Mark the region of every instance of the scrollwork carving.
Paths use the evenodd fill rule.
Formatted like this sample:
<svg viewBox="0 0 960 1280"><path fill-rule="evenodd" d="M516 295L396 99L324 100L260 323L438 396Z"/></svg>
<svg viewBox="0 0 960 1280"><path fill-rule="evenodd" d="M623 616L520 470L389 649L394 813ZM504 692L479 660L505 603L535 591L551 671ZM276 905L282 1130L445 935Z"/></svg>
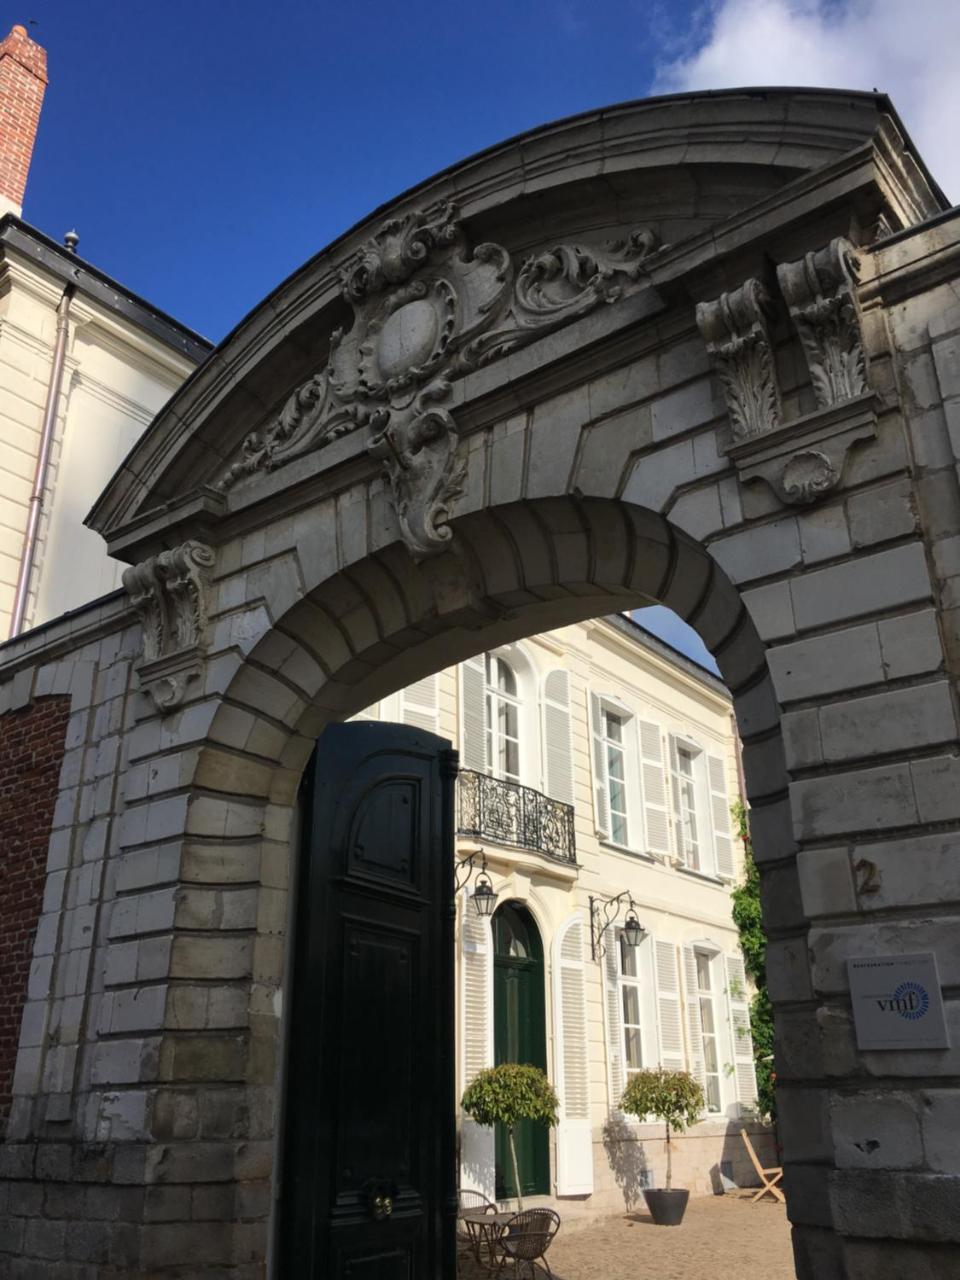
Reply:
<svg viewBox="0 0 960 1280"><path fill-rule="evenodd" d="M860 313L856 290L856 273L859 265L851 244L843 238L836 238L825 248L807 254L799 261L782 264L776 269L780 287L802 344L818 406L828 408L867 393L866 365Z"/></svg>
<svg viewBox="0 0 960 1280"><path fill-rule="evenodd" d="M139 669L142 687L153 699L158 709L167 710L182 702L188 681L200 675L198 655L205 642L207 621L206 576L214 561L214 552L206 544L191 540L125 569L122 580L143 627L143 659Z"/></svg>
<svg viewBox="0 0 960 1280"><path fill-rule="evenodd" d="M781 422L781 405L767 321L770 299L761 281L751 278L735 290L720 295L718 299L698 304L696 310L697 323L724 389L734 442L740 442L776 429Z"/></svg>
<svg viewBox="0 0 960 1280"><path fill-rule="evenodd" d="M402 536L413 557L419 561L445 549L452 537L449 519L451 506L462 492L466 468L455 423L449 411L437 402L449 398L449 383L436 383L421 393L409 411L401 414L384 412L383 425L367 446L371 455L382 460L393 494Z"/></svg>
<svg viewBox="0 0 960 1280"><path fill-rule="evenodd" d="M643 229L605 248L562 244L525 260L516 274L508 251L500 245L484 242L471 251L455 206L448 202L387 220L341 271L341 293L355 314L350 329L332 334L326 366L294 391L274 420L247 436L218 483L223 490L255 471L270 469L365 426L371 433L370 450L385 462L405 543L416 558L442 551L450 542L449 513L463 483L455 420L442 403L450 399L449 382L621 296L642 281L645 260L659 245L654 233Z"/></svg>

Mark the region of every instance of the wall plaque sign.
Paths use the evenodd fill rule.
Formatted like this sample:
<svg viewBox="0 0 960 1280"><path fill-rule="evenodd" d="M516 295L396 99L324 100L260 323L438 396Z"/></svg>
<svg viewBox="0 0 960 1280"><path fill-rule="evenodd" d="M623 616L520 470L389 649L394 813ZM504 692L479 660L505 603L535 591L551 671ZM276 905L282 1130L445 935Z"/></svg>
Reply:
<svg viewBox="0 0 960 1280"><path fill-rule="evenodd" d="M929 952L885 957L865 957L848 960L848 971L858 1047L864 1050L926 1050L950 1047L935 954Z"/></svg>

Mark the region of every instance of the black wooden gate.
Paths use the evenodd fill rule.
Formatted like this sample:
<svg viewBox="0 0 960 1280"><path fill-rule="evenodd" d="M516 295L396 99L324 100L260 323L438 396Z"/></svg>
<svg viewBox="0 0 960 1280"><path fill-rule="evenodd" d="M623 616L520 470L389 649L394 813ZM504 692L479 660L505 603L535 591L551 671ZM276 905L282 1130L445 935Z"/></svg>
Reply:
<svg viewBox="0 0 960 1280"><path fill-rule="evenodd" d="M306 777L285 1124L285 1160L278 1248L284 1280L450 1280L456 1273L453 890L453 792L457 757L446 740L405 726L359 722L325 730Z"/></svg>

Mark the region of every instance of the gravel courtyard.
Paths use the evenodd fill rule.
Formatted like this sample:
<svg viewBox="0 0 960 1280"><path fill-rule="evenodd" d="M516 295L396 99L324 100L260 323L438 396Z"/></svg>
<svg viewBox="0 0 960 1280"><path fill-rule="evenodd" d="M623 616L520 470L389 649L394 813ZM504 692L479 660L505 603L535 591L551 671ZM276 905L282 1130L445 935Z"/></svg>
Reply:
<svg viewBox="0 0 960 1280"><path fill-rule="evenodd" d="M783 1206L767 1200L753 1204L747 1196L730 1195L721 1197L705 1197L690 1201L683 1224L678 1228L655 1227L645 1210L611 1217L597 1223L565 1232L562 1226L547 1255L555 1280L637 1280L637 1276L650 1276L662 1280L716 1280L717 1275L730 1275L742 1280L795 1280L788 1224ZM459 1280L482 1280L492 1273L462 1260ZM513 1272L508 1266L501 1275L509 1278ZM538 1269L538 1280L547 1274Z"/></svg>

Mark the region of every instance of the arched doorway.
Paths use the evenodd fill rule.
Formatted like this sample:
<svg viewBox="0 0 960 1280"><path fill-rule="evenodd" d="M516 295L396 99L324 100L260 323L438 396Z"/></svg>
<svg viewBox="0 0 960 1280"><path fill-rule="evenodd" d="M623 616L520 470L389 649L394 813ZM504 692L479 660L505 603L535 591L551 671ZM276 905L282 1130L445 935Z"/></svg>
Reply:
<svg viewBox="0 0 960 1280"><path fill-rule="evenodd" d="M944 288L954 277L943 205L881 96L784 90L636 104L562 123L494 149L403 197L384 224L358 227L273 292L162 411L89 518L132 569L122 649L77 626L78 671L34 662L28 645L9 650L9 705L72 680L76 715L115 688L129 700L90 717L87 747L120 764L110 827L65 816L71 851L65 901L89 890L88 852L102 842L118 871L103 880L104 928L89 962L112 975L73 1075L73 1045L25 1046L20 1075L28 1084L16 1132L33 1142L43 1116L76 1115L84 1143L108 1138L103 1168L126 1145L151 1152L142 1180L234 1183L250 1220L224 1209L223 1231L205 1233L208 1263L233 1268L241 1245L262 1270L275 1187L275 1114L295 800L301 774L322 728L446 665L570 621L660 601L696 628L733 692L763 888L788 1198L801 1276L866 1275L925 1263L947 1277L960 1233L958 1156L939 1142L955 1097L956 1051L864 1051L852 1025L848 958L939 950L951 1018L956 1018L957 960L945 939L957 829L954 577L956 471L945 403L957 348ZM197 1232L188 1220L144 1223L143 1259L195 1269ZM145 1108L121 1127L89 1102L137 1095ZM64 787L63 815L92 812L91 794ZM207 1118L196 1128L172 1123L181 1098ZM911 1140L874 1143L878 1114Z"/></svg>
<svg viewBox="0 0 960 1280"><path fill-rule="evenodd" d="M498 909L493 920L494 960L494 1054L496 1063L509 1062L528 1063L547 1070L543 948L539 930L530 912L518 902L508 902ZM549 1194L549 1135L545 1126L523 1121L516 1129L515 1142L521 1195ZM499 1125L496 1134L496 1195L498 1200L517 1197L507 1132Z"/></svg>

